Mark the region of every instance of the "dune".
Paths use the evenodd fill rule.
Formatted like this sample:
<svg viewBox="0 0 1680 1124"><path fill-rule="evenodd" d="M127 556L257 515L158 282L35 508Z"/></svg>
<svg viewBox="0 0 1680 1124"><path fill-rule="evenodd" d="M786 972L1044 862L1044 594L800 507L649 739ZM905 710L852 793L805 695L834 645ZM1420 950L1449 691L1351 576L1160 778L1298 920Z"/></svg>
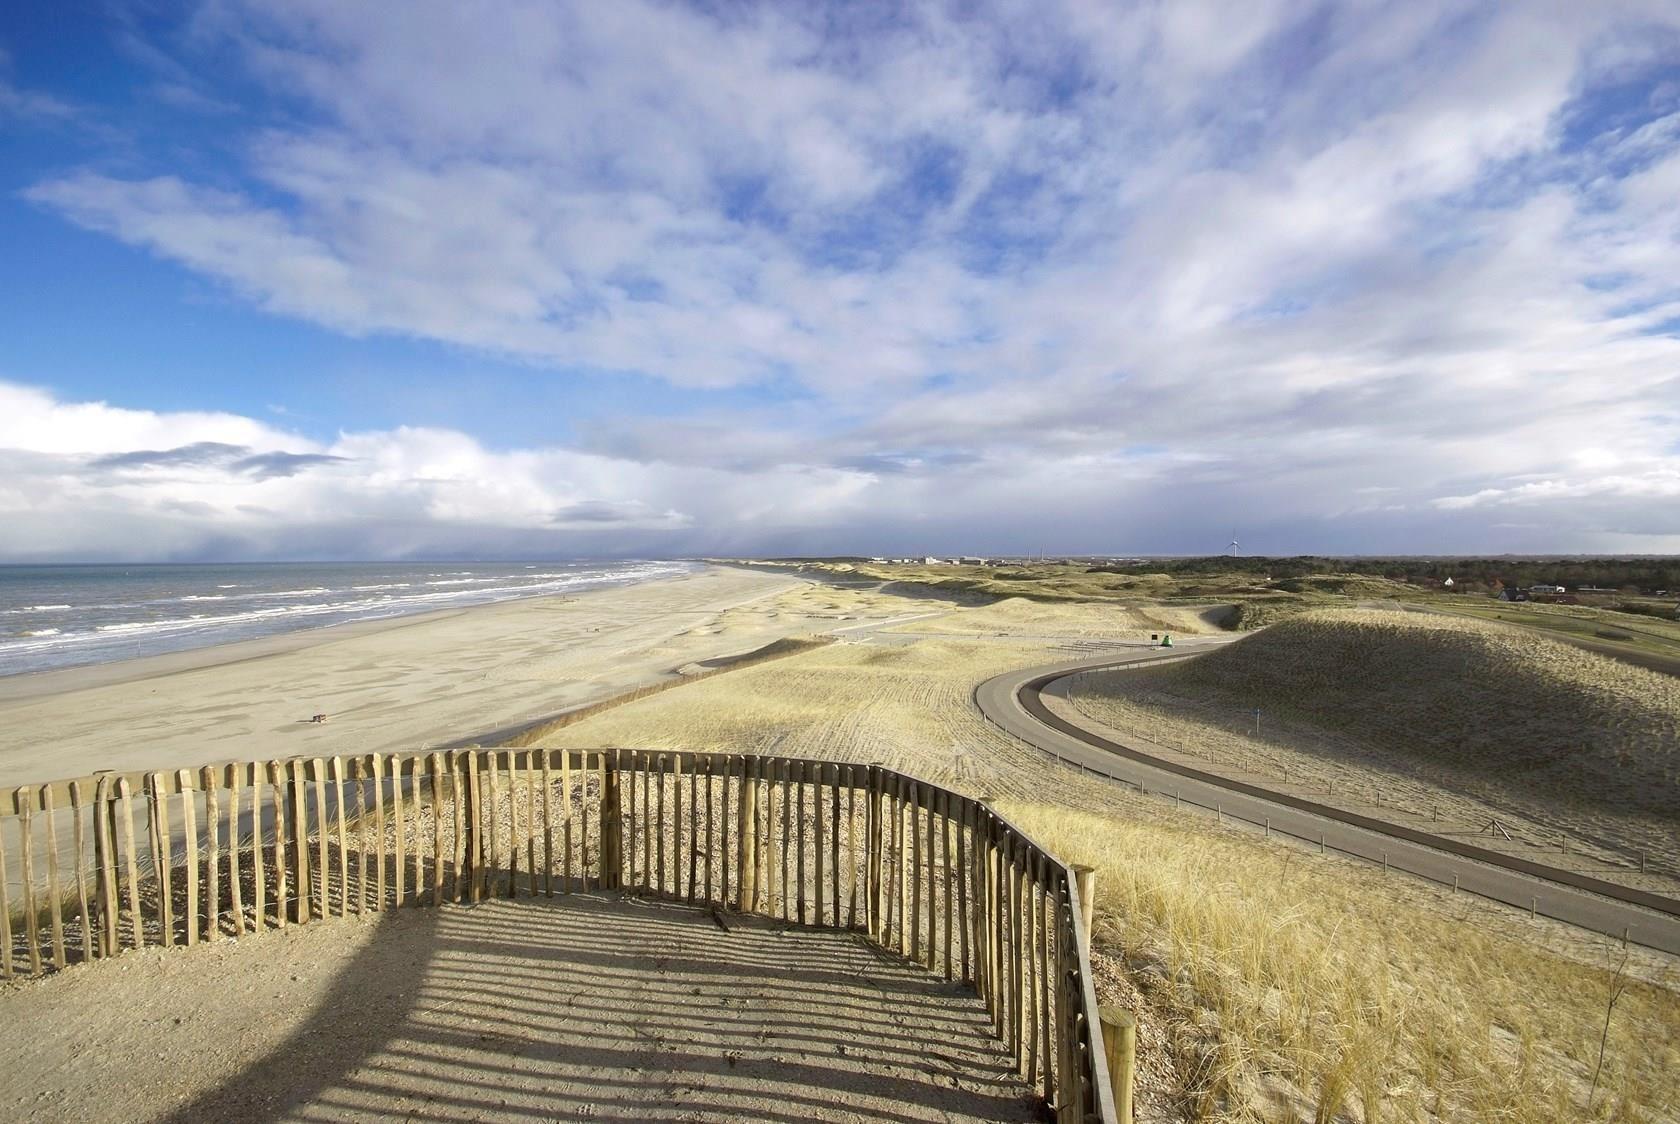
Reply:
<svg viewBox="0 0 1680 1124"><path fill-rule="evenodd" d="M1424 613L1349 609L1305 613L1199 659L1150 670L1084 676L1072 694L1078 709L1109 725L1156 721L1192 741L1211 726L1244 737L1248 749L1301 778L1326 762L1359 763L1389 777L1429 781L1448 795L1470 793L1490 805L1580 830L1589 837L1672 852L1674 824L1680 823L1680 680L1503 625ZM1255 709L1261 712L1259 736L1251 730Z"/></svg>

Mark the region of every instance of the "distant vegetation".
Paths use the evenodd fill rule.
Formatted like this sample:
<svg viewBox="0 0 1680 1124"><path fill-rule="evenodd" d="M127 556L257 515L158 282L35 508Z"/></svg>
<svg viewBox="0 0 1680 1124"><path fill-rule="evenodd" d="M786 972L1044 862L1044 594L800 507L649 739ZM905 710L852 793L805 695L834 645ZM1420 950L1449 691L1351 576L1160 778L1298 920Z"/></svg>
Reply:
<svg viewBox="0 0 1680 1124"><path fill-rule="evenodd" d="M1342 558L1307 556L1283 558L1214 556L1201 558L954 562L880 561L865 559L786 559L751 564L783 566L835 579L899 583L965 597L1024 598L1044 602L1110 603L1120 606L1226 607L1219 624L1232 631L1252 631L1315 609L1365 604L1416 605L1466 616L1503 620L1668 674L1680 676L1680 563L1672 559ZM1507 603L1494 597L1501 589L1522 590L1523 602ZM1533 586L1565 587L1567 594L1528 592Z"/></svg>
<svg viewBox="0 0 1680 1124"><path fill-rule="evenodd" d="M1291 579L1365 577L1395 583L1440 587L1448 578L1476 593L1508 586L1525 589L1538 584L1562 585L1571 593L1581 589L1647 595L1666 590L1680 600L1680 559L1669 557L1590 558L1440 557L1217 556L1129 559L1068 558L1033 561L1007 559L987 565L946 567L1003 580L1033 580L1057 573L1108 574L1133 578L1166 577L1190 583L1197 575L1224 586L1246 578L1246 584L1280 583ZM923 568L921 563L882 563L861 557L771 559L777 563L876 568L884 566Z"/></svg>
<svg viewBox="0 0 1680 1124"><path fill-rule="evenodd" d="M995 598L1020 597L1049 602L1102 602L1123 605L1235 606L1235 611L1224 615L1224 626L1233 629L1253 629L1310 608L1346 602L1349 598L1392 599L1416 592L1412 587L1372 575L1296 576L1285 589L1260 570L1206 568L1167 572L1152 562L1146 567L1119 567L1080 560L1002 565L901 563L862 561L805 560L779 563L839 579L858 578L911 585L939 591Z"/></svg>
<svg viewBox="0 0 1680 1124"><path fill-rule="evenodd" d="M1542 583L1561 585L1572 591L1584 586L1608 590L1651 593L1659 589L1675 591L1680 597L1680 560L1669 558L1342 558L1322 556L1253 557L1214 556L1178 559L1152 559L1140 563L1106 564L1114 572L1133 572L1142 568L1173 575L1200 573L1262 575L1273 581L1322 575L1364 575L1397 582L1438 586L1450 576L1458 584L1486 590L1501 585L1523 588Z"/></svg>

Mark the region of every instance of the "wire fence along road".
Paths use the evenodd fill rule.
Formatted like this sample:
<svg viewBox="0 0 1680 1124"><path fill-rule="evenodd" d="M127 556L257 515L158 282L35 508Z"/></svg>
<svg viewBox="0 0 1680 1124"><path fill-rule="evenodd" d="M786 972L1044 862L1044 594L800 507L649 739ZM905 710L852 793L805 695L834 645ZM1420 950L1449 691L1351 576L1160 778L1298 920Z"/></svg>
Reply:
<svg viewBox="0 0 1680 1124"><path fill-rule="evenodd" d="M1167 760L1116 740L1114 730L1095 731L1050 711L1039 696L1048 688L1075 673L1189 658L1184 654L1086 660L1014 671L986 681L975 690L975 704L994 725L1066 764L1183 803L1189 803L1278 833L1413 874L1546 917L1673 954L1680 954L1680 901L1359 814Z"/></svg>

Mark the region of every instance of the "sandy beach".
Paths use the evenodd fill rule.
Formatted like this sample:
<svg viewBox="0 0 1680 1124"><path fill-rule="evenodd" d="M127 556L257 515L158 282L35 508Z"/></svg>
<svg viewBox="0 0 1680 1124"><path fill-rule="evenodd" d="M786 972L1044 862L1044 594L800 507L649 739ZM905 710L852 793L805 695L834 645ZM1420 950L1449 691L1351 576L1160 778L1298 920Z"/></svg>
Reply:
<svg viewBox="0 0 1680 1124"><path fill-rule="evenodd" d="M568 709L679 674L684 667L752 650L774 640L835 626L817 602L806 612L777 602L778 596L807 586L786 574L714 567L681 577L560 597L536 598L390 620L326 628L158 657L0 679L0 787L98 771L185 767L213 760L401 750L495 739ZM309 720L321 712L330 716L324 725Z"/></svg>

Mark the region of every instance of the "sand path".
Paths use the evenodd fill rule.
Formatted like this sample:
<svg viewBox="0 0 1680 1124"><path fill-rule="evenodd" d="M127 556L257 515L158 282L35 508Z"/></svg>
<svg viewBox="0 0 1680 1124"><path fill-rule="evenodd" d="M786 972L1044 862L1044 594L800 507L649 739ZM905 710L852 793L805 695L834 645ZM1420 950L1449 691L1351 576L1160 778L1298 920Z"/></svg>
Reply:
<svg viewBox="0 0 1680 1124"><path fill-rule="evenodd" d="M765 918L731 918L725 932L707 911L680 905L578 894L568 898L394 911L369 920L307 926L183 952L154 950L72 969L43 982L0 988L0 1020L30 1031L8 1054L4 1110L12 1119L178 1121L575 1119L833 1121L1001 1121L1035 1119L1026 1086L1015 1079L977 998L849 932L784 927Z"/></svg>

